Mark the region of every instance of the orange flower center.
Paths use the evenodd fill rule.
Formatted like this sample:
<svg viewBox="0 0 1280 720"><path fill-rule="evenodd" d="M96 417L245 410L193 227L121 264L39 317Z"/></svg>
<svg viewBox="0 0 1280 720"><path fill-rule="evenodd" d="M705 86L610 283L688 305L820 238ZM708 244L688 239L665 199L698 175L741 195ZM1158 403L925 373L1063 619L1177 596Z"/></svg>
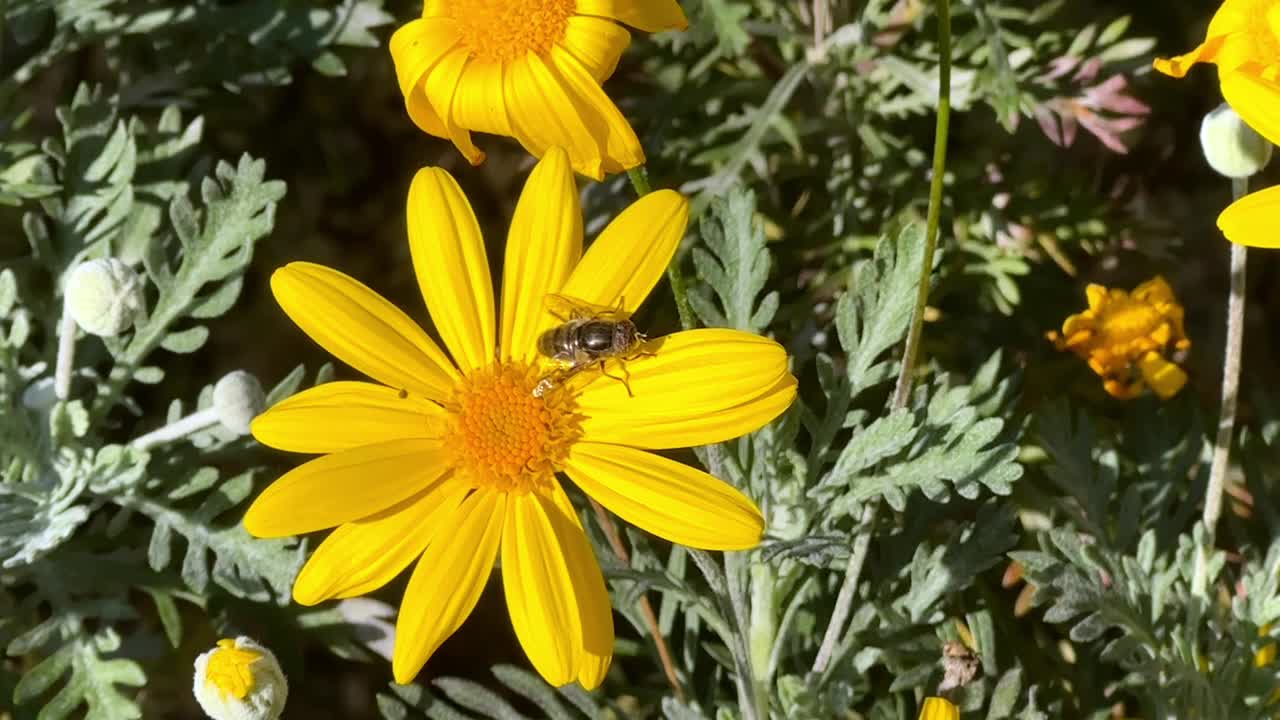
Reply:
<svg viewBox="0 0 1280 720"><path fill-rule="evenodd" d="M219 649L210 656L205 673L206 683L217 688L223 696L229 695L238 699L244 699L254 687L254 679L250 666L262 657L261 653L253 650L237 648L234 639L220 639L217 644Z"/></svg>
<svg viewBox="0 0 1280 720"><path fill-rule="evenodd" d="M1137 339L1149 337L1167 321L1156 306L1127 297L1114 298L1101 308L1097 320L1097 345L1113 348L1126 345Z"/></svg>
<svg viewBox="0 0 1280 720"><path fill-rule="evenodd" d="M579 436L578 416L573 413L571 395L559 386L544 387L540 395L533 394L539 383L539 373L536 367L513 362L496 364L467 376L448 405L452 419L445 438L446 447L454 454L454 464L466 479L478 487L491 487L502 491L522 494L545 484L564 459L572 442Z"/></svg>
<svg viewBox="0 0 1280 720"><path fill-rule="evenodd" d="M486 61L503 62L523 57L530 52L544 54L565 37L569 18L576 14L576 0L448 0L445 13L456 22L462 46L476 58Z"/></svg>

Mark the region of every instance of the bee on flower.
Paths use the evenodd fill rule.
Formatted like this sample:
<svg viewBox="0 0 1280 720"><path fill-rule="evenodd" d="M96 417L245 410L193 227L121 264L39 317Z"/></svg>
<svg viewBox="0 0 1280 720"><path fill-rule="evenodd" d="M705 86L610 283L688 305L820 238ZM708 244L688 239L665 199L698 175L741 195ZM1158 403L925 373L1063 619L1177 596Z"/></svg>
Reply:
<svg viewBox="0 0 1280 720"><path fill-rule="evenodd" d="M355 279L323 266L294 262L272 275L272 292L289 317L317 343L374 381L325 383L275 405L253 422L252 433L263 444L288 451L325 454L280 477L257 498L244 517L245 528L258 537L281 537L335 528L301 570L293 589L294 600L306 605L365 594L388 583L416 560L397 619L392 671L397 682L409 683L441 643L461 626L479 598L499 553L507 606L518 639L536 669L553 685L599 686L611 662L614 637L611 610L603 576L558 473L622 519L673 542L704 549L739 550L757 546L765 525L757 505L732 485L651 451L717 443L756 430L781 414L795 398L796 384L782 346L754 334L724 329L689 330L643 342L644 352L603 358L543 386L556 361L539 352L539 338L561 323L544 300L554 293L630 315L660 280L686 230L689 204L673 190L650 193L621 213L583 254L581 209L568 154L556 147L535 167L519 199L508 237L500 302L495 300L483 239L469 203L452 177L440 169L423 169L411 183L407 211L411 257L428 310L448 355L411 318ZM617 381L617 364L626 361L625 384Z"/></svg>
<svg viewBox="0 0 1280 720"><path fill-rule="evenodd" d="M1187 381L1187 375L1169 356L1173 353L1187 350L1190 346L1183 324L1184 312L1164 278L1158 276L1136 287L1132 292L1091 284L1085 289L1089 308L1064 320L1061 332L1049 332L1048 337L1059 350L1069 350L1086 360L1090 368L1102 378L1105 390L1114 397L1125 399L1136 397L1148 386L1164 400L1177 394Z"/></svg>
<svg viewBox="0 0 1280 720"><path fill-rule="evenodd" d="M534 156L542 157L551 147L565 147L575 171L596 179L644 164L645 156L633 129L600 85L613 74L621 54L631 42L627 26L650 32L686 28L688 23L676 0L425 0L422 16L401 27L391 38L390 49L409 117L425 133L450 140L472 164L480 164L486 155L471 140L471 131L514 137Z"/></svg>

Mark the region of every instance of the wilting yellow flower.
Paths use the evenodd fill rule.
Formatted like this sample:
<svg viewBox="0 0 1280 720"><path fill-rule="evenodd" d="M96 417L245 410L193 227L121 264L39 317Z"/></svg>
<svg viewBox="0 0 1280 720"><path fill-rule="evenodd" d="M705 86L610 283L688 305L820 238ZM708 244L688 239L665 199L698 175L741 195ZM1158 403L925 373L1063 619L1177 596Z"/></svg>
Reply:
<svg viewBox="0 0 1280 720"><path fill-rule="evenodd" d="M633 129L600 86L613 73L631 35L620 23L650 32L687 27L687 20L675 0L426 0L422 17L409 22L394 33L390 47L408 114L423 131L452 141L473 165L482 162L485 154L472 144L471 130L514 137L531 153L540 157L552 146L567 148L575 170L595 179L645 163L644 155Z"/></svg>
<svg viewBox="0 0 1280 720"><path fill-rule="evenodd" d="M948 700L938 697L928 697L924 702L919 716L919 720L959 720L960 715L958 707Z"/></svg>
<svg viewBox="0 0 1280 720"><path fill-rule="evenodd" d="M1280 0L1225 0L1211 20L1204 42L1189 53L1170 59L1155 60L1155 69L1174 77L1183 77L1194 64L1203 62L1217 64L1223 95L1232 108L1254 129L1273 143L1280 144ZM1280 247L1280 239L1275 232L1276 217L1280 217L1280 187L1273 187L1250 195L1232 204L1218 217L1218 225L1228 239L1241 244L1264 247Z"/></svg>
<svg viewBox="0 0 1280 720"><path fill-rule="evenodd" d="M426 306L453 360L409 317L361 283L333 269L293 262L272 275L272 291L287 314L322 347L377 382L330 382L288 398L256 419L251 430L260 442L283 450L328 454L282 476L257 498L243 520L251 534L272 538L338 527L314 552L295 582L292 595L302 605L367 593L385 584L418 558L398 615L393 670L397 682L410 682L437 647L463 623L478 599L500 550L507 605L516 634L535 668L552 684L599 685L612 659L612 613L601 572L556 471L628 522L678 544L731 551L758 545L764 522L755 504L738 490L706 473L648 451L716 443L756 429L778 416L793 401L797 387L781 345L757 335L725 329L688 330L645 343L645 355L608 368L614 379L593 368L534 392L546 367L535 348L540 334L557 323L543 299L549 292L632 312L657 284L687 228L688 202L673 190L651 193L621 212L583 255L581 211L568 156L555 148L534 169L519 200L507 240L501 301L497 312L484 243L469 203L450 174L435 168L421 170L411 184L407 210L411 254Z"/></svg>
<svg viewBox="0 0 1280 720"><path fill-rule="evenodd" d="M1185 350L1191 346L1183 327L1183 309L1174 296L1171 288L1162 277L1158 276L1129 292L1091 284L1086 289L1089 309L1066 318L1061 333L1051 332L1047 336L1062 350L1070 350L1086 360L1092 370L1102 378L1107 392L1118 398L1133 398L1148 384L1161 398L1173 397L1187 381L1186 373L1164 355L1171 350Z"/></svg>

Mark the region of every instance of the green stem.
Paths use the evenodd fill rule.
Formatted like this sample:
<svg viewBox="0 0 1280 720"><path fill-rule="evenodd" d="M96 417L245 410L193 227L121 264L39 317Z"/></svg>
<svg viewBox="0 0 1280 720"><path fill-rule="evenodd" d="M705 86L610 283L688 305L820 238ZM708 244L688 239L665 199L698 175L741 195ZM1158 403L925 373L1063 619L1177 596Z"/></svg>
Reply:
<svg viewBox="0 0 1280 720"><path fill-rule="evenodd" d="M1220 516L1235 422L1243 342L1247 260L1247 247L1237 244L1231 244L1230 281L1219 420L1202 518L1206 530L1204 546L1200 548L1196 558L1192 587L1193 594L1206 599L1208 593L1207 566L1215 544L1216 526ZM1238 200L1248 192L1248 178L1232 180L1233 199Z"/></svg>
<svg viewBox="0 0 1280 720"><path fill-rule="evenodd" d="M891 402L892 409L901 409L908 405L923 324L923 317L930 289L930 278L938 237L946 164L947 143L949 134L951 70L951 16L949 0L938 0L939 91L935 130L935 139L924 252L919 273L918 291L897 382ZM823 637L811 673L819 676L827 670L852 607L853 598L860 580L870 541L873 535L879 502L873 498L864 506L850 556L832 615Z"/></svg>

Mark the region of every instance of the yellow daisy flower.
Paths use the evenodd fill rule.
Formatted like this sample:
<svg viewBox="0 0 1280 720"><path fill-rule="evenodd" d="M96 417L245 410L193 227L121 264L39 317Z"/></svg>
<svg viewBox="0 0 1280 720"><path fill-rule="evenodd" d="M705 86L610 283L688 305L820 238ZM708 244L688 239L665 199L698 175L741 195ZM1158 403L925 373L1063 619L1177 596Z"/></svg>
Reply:
<svg viewBox="0 0 1280 720"><path fill-rule="evenodd" d="M1171 398L1185 385L1187 378L1185 371L1164 357L1168 350L1184 350L1190 347L1183 325L1183 309L1174 296L1172 289L1162 277L1158 276L1129 292L1091 284L1086 289L1089 309L1066 318L1061 333L1051 332L1047 336L1061 350L1071 350L1087 361L1091 369L1102 378L1107 392L1118 398L1133 398L1148 384L1163 399Z"/></svg>
<svg viewBox="0 0 1280 720"><path fill-rule="evenodd" d="M471 131L511 136L538 158L554 146L566 147L575 170L596 179L644 164L644 153L630 124L600 86L614 71L620 56L630 43L630 33L620 23L649 32L687 28L687 21L676 0L426 0L422 16L396 30L389 45L408 112L414 123L428 134L450 140L472 164L480 164L486 156L472 143Z"/></svg>
<svg viewBox="0 0 1280 720"><path fill-rule="evenodd" d="M921 709L919 720L959 720L960 715L958 707L948 700L938 697L927 697Z"/></svg>
<svg viewBox="0 0 1280 720"><path fill-rule="evenodd" d="M1156 70L1180 79L1197 63L1217 64L1222 92L1228 103L1245 122L1272 143L1280 144L1280 0L1226 0L1212 18L1204 42L1189 53L1169 59L1157 59L1154 64ZM1231 242L1260 247L1280 247L1280 237L1275 232L1275 218L1280 216L1280 187L1273 187L1250 195L1232 204L1218 218L1219 227Z"/></svg>
<svg viewBox="0 0 1280 720"><path fill-rule="evenodd" d="M410 187L407 212L411 256L429 313L449 352L448 357L413 320L364 285L334 269L294 262L272 275L272 291L290 318L325 349L377 382L330 382L278 403L254 421L251 431L261 443L291 452L326 453L279 478L255 500L243 522L258 537L281 537L338 527L317 549L294 582L293 599L305 605L367 593L385 584L417 558L398 616L393 666L396 681L409 682L443 641L461 626L480 596L500 551L507 606L518 638L536 669L554 686L576 681L591 689L601 682L612 658L612 614L601 571L556 472L560 472L622 519L675 543L712 550L739 550L757 546L764 528L760 511L742 492L706 473L649 451L717 443L753 431L780 415L793 401L797 387L781 345L757 335L725 329L687 330L645 343L646 354L608 369L627 383L588 369L534 395L545 366L536 349L539 335L559 322L544 308L549 292L632 312L657 284L686 229L688 204L676 191L654 191L614 218L586 253L582 252L582 216L568 155L555 148L534 169L519 200L509 231L500 306L497 310L483 240L469 203L450 174L434 167L419 171Z"/></svg>

